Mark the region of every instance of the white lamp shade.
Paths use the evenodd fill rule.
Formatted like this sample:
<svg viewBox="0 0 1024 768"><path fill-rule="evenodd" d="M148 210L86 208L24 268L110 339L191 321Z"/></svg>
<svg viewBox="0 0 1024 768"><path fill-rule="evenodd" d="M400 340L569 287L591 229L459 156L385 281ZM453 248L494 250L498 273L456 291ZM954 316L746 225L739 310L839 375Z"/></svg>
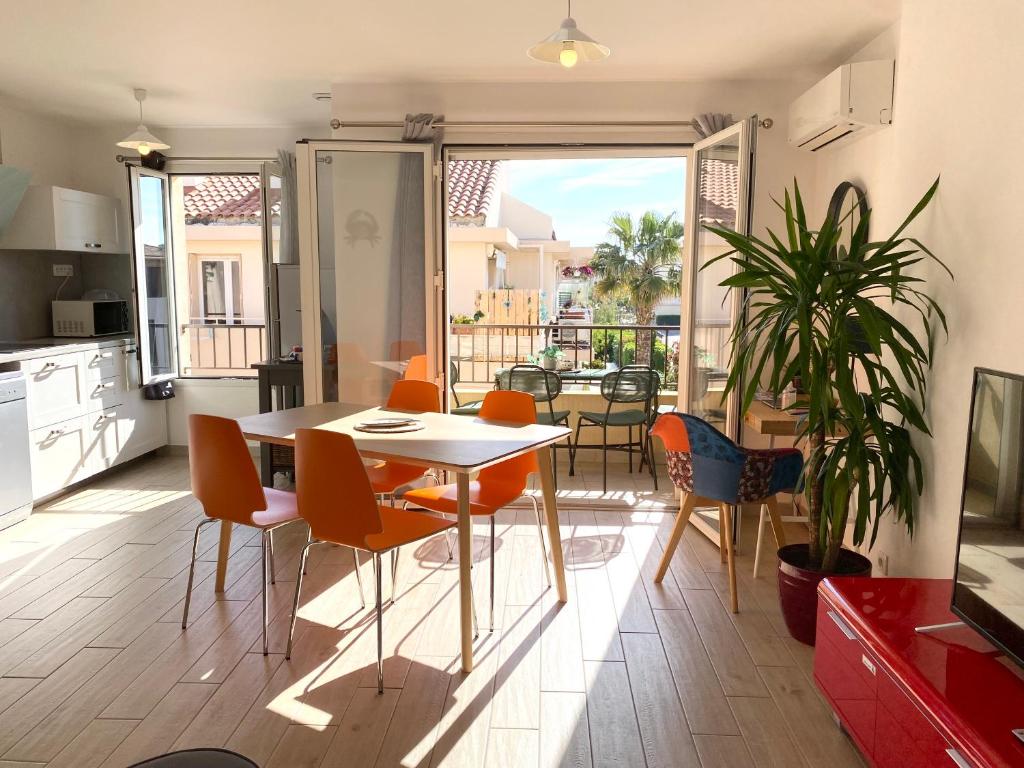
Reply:
<svg viewBox="0 0 1024 768"><path fill-rule="evenodd" d="M594 62L603 60L610 55L610 49L594 40L576 27L576 21L570 17L563 20L558 30L548 37L528 49L527 54L535 60L550 63L561 63L560 56L567 42L572 42L579 60L583 62Z"/></svg>
<svg viewBox="0 0 1024 768"><path fill-rule="evenodd" d="M162 150L169 149L170 146L150 133L147 127L143 124L139 124L134 132L123 140L117 142L117 146L122 148L138 150L140 146L146 145L153 150Z"/></svg>

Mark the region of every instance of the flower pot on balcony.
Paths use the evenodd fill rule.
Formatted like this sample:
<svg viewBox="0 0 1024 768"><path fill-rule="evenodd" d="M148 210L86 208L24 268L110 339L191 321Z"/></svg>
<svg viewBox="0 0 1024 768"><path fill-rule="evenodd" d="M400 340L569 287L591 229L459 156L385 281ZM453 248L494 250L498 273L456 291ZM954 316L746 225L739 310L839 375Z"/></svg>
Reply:
<svg viewBox="0 0 1024 768"><path fill-rule="evenodd" d="M854 551L841 549L836 571L832 573L806 569L809 557L807 544L790 544L779 549L778 580L780 603L785 623L792 637L805 644L814 646L816 637L817 598L817 587L822 580L830 576L871 576L871 561Z"/></svg>
<svg viewBox="0 0 1024 768"><path fill-rule="evenodd" d="M543 356L541 359L542 363L542 367L547 370L557 370L558 362L558 358L553 356Z"/></svg>

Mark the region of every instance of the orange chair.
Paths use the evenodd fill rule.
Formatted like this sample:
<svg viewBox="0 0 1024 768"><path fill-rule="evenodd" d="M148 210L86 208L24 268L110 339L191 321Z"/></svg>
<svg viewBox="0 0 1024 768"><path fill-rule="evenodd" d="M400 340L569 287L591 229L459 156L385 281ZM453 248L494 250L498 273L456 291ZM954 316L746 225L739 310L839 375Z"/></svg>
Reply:
<svg viewBox="0 0 1024 768"><path fill-rule="evenodd" d="M311 538L302 550L290 625L286 658L290 660L293 636L306 557L310 546L321 543L332 543L371 553L373 557L376 604L378 693L383 693L382 638L382 554L446 530L455 524L449 521L383 505L378 505L361 459L351 436L326 430L300 429L296 431L296 466L298 511L310 526Z"/></svg>
<svg viewBox="0 0 1024 768"><path fill-rule="evenodd" d="M224 521L258 528L261 532L263 575L262 597L263 609L263 654L268 655L267 627L268 617L267 581L275 583L272 531L300 519L294 493L262 487L255 466L237 422L231 419L208 415L191 414L189 418L189 461L192 493L202 505L207 518L201 521L195 531L182 623L182 629L186 629L200 532L205 525L218 521Z"/></svg>
<svg viewBox="0 0 1024 768"><path fill-rule="evenodd" d="M439 413L441 409L439 388L432 382L411 379L396 381L393 385L385 408L406 411ZM390 461L386 461L376 466L367 467L367 473L375 494L381 496L391 496L397 488L424 477L424 468Z"/></svg>
<svg viewBox="0 0 1024 768"><path fill-rule="evenodd" d="M405 380L417 380L428 381L427 360L427 356L424 354L410 356L402 378Z"/></svg>
<svg viewBox="0 0 1024 768"><path fill-rule="evenodd" d="M536 453L529 453L505 461L482 470L475 481L470 482L470 514L476 516L485 515L490 517L490 630L494 625L494 588L495 513L524 496L530 475L539 471ZM533 396L523 391L496 390L487 393L480 409L479 418L521 424L536 424L536 408ZM450 515L457 515L457 485L450 484L411 490L401 495L404 501L434 512ZM550 587L551 580L541 516L535 495L525 495L532 503L536 517L547 581Z"/></svg>

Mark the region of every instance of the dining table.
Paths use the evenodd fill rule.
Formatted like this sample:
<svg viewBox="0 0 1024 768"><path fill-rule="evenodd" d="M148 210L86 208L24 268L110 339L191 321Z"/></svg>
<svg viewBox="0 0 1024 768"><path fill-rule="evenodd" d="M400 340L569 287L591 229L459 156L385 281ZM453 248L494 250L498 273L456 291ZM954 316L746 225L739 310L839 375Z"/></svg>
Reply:
<svg viewBox="0 0 1024 768"><path fill-rule="evenodd" d="M246 440L294 447L296 429L321 429L350 435L363 459L390 461L449 472L455 476L457 491L457 515L462 669L469 673L473 667L472 587L471 576L472 552L472 527L469 498L471 475L485 468L526 453L535 452L539 463L539 478L558 601L568 601L550 452L541 449L565 439L571 433L567 427L502 422L440 413L415 412L347 403L330 402L241 417L237 421ZM373 433L355 429L360 423L395 415L410 416L423 424L422 430L396 433ZM216 591L223 591L231 538L231 523L222 522L215 585ZM339 498L339 514L344 514L344 500Z"/></svg>

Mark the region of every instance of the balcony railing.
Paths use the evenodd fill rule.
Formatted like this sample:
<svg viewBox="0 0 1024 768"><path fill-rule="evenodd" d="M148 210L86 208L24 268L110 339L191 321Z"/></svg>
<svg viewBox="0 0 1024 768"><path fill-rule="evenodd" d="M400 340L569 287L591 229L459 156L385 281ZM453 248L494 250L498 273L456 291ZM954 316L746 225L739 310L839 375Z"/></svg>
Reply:
<svg viewBox="0 0 1024 768"><path fill-rule="evenodd" d="M226 324L193 320L183 328L186 334L188 347L187 360L183 360L184 375L199 376L223 376L228 375L242 377L256 376L256 371L250 368L251 364L266 359L266 323L243 322L235 324Z"/></svg>
<svg viewBox="0 0 1024 768"><path fill-rule="evenodd" d="M496 371L516 364L539 360L540 352L548 346L558 347L562 354L557 366L563 370L576 370L605 367L612 364L620 366L646 361L660 373L665 386L674 386L678 373L679 326L578 325L574 324L541 325L475 324L451 326L449 349L452 359L459 368L459 380L463 383L492 384Z"/></svg>

